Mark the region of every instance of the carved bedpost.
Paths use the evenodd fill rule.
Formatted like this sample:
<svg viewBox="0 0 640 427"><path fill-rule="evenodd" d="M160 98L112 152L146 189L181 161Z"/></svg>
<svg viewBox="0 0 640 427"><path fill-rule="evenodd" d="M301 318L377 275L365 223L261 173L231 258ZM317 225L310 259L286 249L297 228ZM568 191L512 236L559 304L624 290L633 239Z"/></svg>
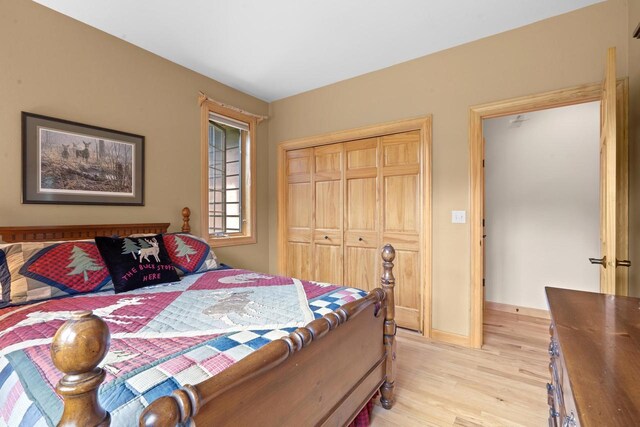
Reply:
<svg viewBox="0 0 640 427"><path fill-rule="evenodd" d="M65 374L56 386L57 393L63 398L64 405L63 414L57 426L96 426L105 427L110 425L110 414L101 407L98 401L97 392L98 388L104 380L106 375L105 371L97 366L104 358L108 352L110 344L110 335L109 330L105 322L90 311L80 311L73 314L72 318L60 327L54 336L51 347L51 357L56 368Z"/></svg>
<svg viewBox="0 0 640 427"><path fill-rule="evenodd" d="M183 223L182 228L182 232L186 233L190 233L191 232L191 228L189 223L191 211L188 207L184 207L182 210Z"/></svg>
<svg viewBox="0 0 640 427"><path fill-rule="evenodd" d="M384 326L384 344L386 348L386 379L380 389L381 395L380 401L384 409L391 409L394 403L396 345L395 334L396 336L395 308L395 301L394 296L395 278L392 271L395 257L395 249L387 243L382 250L383 266L383 273L381 279L381 285L386 295L385 301L386 309L386 314Z"/></svg>

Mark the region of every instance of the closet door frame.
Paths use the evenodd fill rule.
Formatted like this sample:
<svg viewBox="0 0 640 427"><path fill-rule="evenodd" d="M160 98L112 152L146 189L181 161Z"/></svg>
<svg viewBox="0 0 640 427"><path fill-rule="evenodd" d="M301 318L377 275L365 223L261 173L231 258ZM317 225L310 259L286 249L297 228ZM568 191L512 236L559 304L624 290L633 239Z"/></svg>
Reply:
<svg viewBox="0 0 640 427"><path fill-rule="evenodd" d="M420 173L422 178L420 192L422 204L422 214L420 251L422 255L421 264L422 290L422 328L424 336L431 337L432 293L432 267L431 240L432 236L431 199L431 186L432 115L412 119L396 121L375 125L286 141L279 143L277 150L278 167L277 171L278 207L277 219L278 227L278 274L286 274L287 228L287 178L286 169L287 151L308 148L369 138L375 138L393 134L414 131L420 131L421 153Z"/></svg>

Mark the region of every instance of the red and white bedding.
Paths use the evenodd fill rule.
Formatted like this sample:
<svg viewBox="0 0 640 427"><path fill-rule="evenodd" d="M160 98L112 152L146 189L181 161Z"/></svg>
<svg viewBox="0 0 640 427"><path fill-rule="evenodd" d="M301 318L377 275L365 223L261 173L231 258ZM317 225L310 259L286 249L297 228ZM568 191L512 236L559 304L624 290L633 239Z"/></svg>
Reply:
<svg viewBox="0 0 640 427"><path fill-rule="evenodd" d="M0 426L34 426L55 425L62 413L62 402L53 390L61 375L52 364L48 349L55 331L77 310L92 310L106 321L111 331L111 348L102 364L108 375L99 392L99 399L104 408L110 412L113 426L137 425L138 414L154 399L186 384L196 384L211 377L272 340L279 338L346 303L364 297L365 291L235 269L227 269L186 276L179 282L154 286L119 294L105 292L81 295L0 309Z"/></svg>

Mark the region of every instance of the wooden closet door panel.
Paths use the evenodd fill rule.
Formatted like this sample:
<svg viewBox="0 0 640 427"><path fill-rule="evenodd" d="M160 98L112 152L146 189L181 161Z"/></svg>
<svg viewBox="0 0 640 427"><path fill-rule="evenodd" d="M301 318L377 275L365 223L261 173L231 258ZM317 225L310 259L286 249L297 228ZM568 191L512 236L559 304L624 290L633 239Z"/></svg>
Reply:
<svg viewBox="0 0 640 427"><path fill-rule="evenodd" d="M313 149L301 149L299 150L292 150L287 152L286 170L288 182L310 182L312 171L312 159Z"/></svg>
<svg viewBox="0 0 640 427"><path fill-rule="evenodd" d="M287 276L306 280L313 280L313 273L310 268L311 248L311 243L305 243L293 242L289 241L287 247L287 269L286 274Z"/></svg>
<svg viewBox="0 0 640 427"><path fill-rule="evenodd" d="M346 221L345 228L350 231L352 230L377 231L377 216L378 212L377 205L377 176L363 178L347 179L346 200Z"/></svg>
<svg viewBox="0 0 640 427"><path fill-rule="evenodd" d="M313 260L315 268L314 281L342 285L343 281L343 249L341 244L337 245L319 243L319 242L314 245L314 260Z"/></svg>
<svg viewBox="0 0 640 427"><path fill-rule="evenodd" d="M419 233L420 216L419 213L419 175L413 173L412 175L390 176L384 176L384 217L385 233L390 231L415 234Z"/></svg>
<svg viewBox="0 0 640 427"><path fill-rule="evenodd" d="M378 164L378 138L371 138L369 139L354 141L345 143L346 161L346 169L347 173L360 169L377 168Z"/></svg>
<svg viewBox="0 0 640 427"><path fill-rule="evenodd" d="M378 279L381 262L379 255L379 191L378 186L379 138L373 138L345 143L346 168L345 173L345 210L344 227L345 265L344 263L345 285L370 290L378 286Z"/></svg>
<svg viewBox="0 0 640 427"><path fill-rule="evenodd" d="M400 285L396 289L396 320L398 324L413 329L420 329L421 310L420 291L420 267L419 252L411 250L396 250L396 258L394 261L396 266L395 270L396 283Z"/></svg>
<svg viewBox="0 0 640 427"><path fill-rule="evenodd" d="M394 245L396 252L396 256L394 273L396 277L396 320L399 326L418 330L422 330L422 297L421 256L420 249L422 216L420 210L422 204L420 159L421 155L420 138L419 131L385 136L381 138L381 181L381 197L382 201L381 226L382 242Z"/></svg>
<svg viewBox="0 0 640 427"><path fill-rule="evenodd" d="M419 131L383 136L383 167L416 165L420 165L420 136Z"/></svg>
<svg viewBox="0 0 640 427"><path fill-rule="evenodd" d="M315 226L316 230L342 230L342 219L341 215L342 209L342 183L339 179L335 181L317 181L315 184L315 213L316 217Z"/></svg>
<svg viewBox="0 0 640 427"><path fill-rule="evenodd" d="M287 239L286 272L287 276L305 279L312 279L312 272L310 268L310 261L312 253L313 219L312 213L313 201L312 195L313 191L312 169L313 149L302 149L287 152L286 168L287 172L287 198L286 202L287 220Z"/></svg>
<svg viewBox="0 0 640 427"><path fill-rule="evenodd" d="M314 166L315 168L313 177L314 181L315 199L314 207L315 217L315 230L342 231L343 197L342 179L343 173L343 158L344 144L334 144L330 145L314 148Z"/></svg>
<svg viewBox="0 0 640 427"><path fill-rule="evenodd" d="M350 246L345 243L345 286L353 287L369 291L376 287L377 277L377 267L379 255L377 247L368 247Z"/></svg>
<svg viewBox="0 0 640 427"><path fill-rule="evenodd" d="M343 187L344 151L344 144L340 143L313 148L314 164L314 172L313 176L314 188L314 211L315 217L313 235L313 249L312 262L314 274L314 280L328 283L343 284L343 207L344 191Z"/></svg>
<svg viewBox="0 0 640 427"><path fill-rule="evenodd" d="M312 226L312 197L311 199L312 190L311 183L307 182L296 182L288 184L288 228L303 228L310 231Z"/></svg>
<svg viewBox="0 0 640 427"><path fill-rule="evenodd" d="M344 143L323 146L314 148L314 160L315 166L314 177L316 181L325 180L342 180L343 160Z"/></svg>

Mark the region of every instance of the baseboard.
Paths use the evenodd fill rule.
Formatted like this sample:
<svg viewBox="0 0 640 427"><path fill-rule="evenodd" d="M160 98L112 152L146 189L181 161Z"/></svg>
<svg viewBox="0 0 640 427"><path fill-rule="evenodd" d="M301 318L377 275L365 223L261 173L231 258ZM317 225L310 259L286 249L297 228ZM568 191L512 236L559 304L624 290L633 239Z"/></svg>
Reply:
<svg viewBox="0 0 640 427"><path fill-rule="evenodd" d="M485 301L485 309L488 309L505 312L523 315L547 319L550 319L550 315L548 310L539 309L506 304L488 301Z"/></svg>
<svg viewBox="0 0 640 427"><path fill-rule="evenodd" d="M466 347L470 347L469 338L470 337L435 329L431 329L431 339L435 341L447 343L461 346Z"/></svg>

